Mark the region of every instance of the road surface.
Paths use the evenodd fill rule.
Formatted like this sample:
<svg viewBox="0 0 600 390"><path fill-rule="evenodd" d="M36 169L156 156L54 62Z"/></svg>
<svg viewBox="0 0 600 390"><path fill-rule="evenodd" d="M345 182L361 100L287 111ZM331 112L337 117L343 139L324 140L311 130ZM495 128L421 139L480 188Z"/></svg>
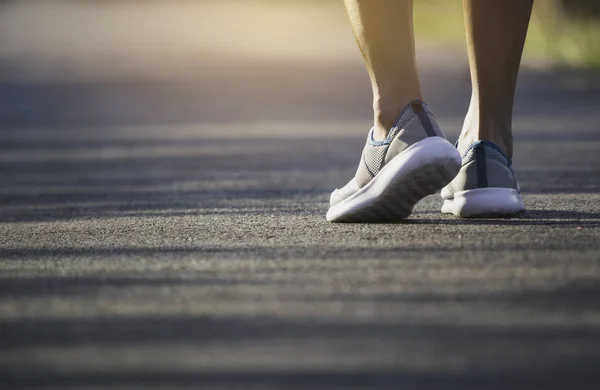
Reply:
<svg viewBox="0 0 600 390"><path fill-rule="evenodd" d="M523 68L515 110L515 166L528 211L514 219L463 220L441 215L439 194L423 199L409 220L395 224L330 224L324 219L330 190L345 183L354 172L370 119L368 83L359 58L350 56L324 63L247 59L242 63L203 64L197 72L159 75L77 73L72 79L57 71L61 62L53 58L52 77L5 76L0 83L0 378L1 388L289 389L596 389L600 383L600 124L600 78L576 71ZM456 60L457 53L425 47L420 52L425 94L451 139L457 138L469 95L465 64ZM3 68L15 71L15 63L4 59Z"/></svg>

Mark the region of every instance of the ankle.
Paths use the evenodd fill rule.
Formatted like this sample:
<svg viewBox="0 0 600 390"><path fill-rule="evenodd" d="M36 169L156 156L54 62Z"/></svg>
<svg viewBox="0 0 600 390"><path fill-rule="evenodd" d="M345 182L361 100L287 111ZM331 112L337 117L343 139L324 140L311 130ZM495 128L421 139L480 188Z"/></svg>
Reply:
<svg viewBox="0 0 600 390"><path fill-rule="evenodd" d="M502 131L472 131L463 129L463 131L459 137L458 148L461 155L464 154L471 144L478 141L488 141L493 143L501 149L506 156L510 159L512 158L513 150L512 133L506 130Z"/></svg>
<svg viewBox="0 0 600 390"><path fill-rule="evenodd" d="M387 121L383 122L376 117L374 122L373 129L373 138L378 141L381 141L386 139L394 125L393 121L391 122Z"/></svg>
<svg viewBox="0 0 600 390"><path fill-rule="evenodd" d="M473 92L468 110L459 139L458 148L459 152L463 154L471 144L477 141L488 141L493 143L500 148L509 159L512 158L513 150L512 123L512 105L497 105L490 107L481 105L479 98L477 93Z"/></svg>
<svg viewBox="0 0 600 390"><path fill-rule="evenodd" d="M383 105L381 101L374 104L374 128L373 135L376 140L381 140L386 139L390 132L397 122L404 109L413 101L421 101L421 97L413 99L406 98L402 99L397 99L392 103L388 103L387 105Z"/></svg>
<svg viewBox="0 0 600 390"><path fill-rule="evenodd" d="M393 111L391 110L383 110L379 108L374 108L374 126L373 137L377 140L382 140L386 139L390 131L394 127L397 117L402 109L402 107Z"/></svg>

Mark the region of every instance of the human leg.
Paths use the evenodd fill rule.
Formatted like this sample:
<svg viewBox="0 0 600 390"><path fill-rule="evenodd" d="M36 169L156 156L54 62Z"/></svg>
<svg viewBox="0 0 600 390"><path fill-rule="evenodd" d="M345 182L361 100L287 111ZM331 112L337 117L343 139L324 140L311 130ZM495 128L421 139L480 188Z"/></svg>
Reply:
<svg viewBox="0 0 600 390"><path fill-rule="evenodd" d="M422 99L416 64L413 25L413 0L345 0L346 9L359 47L363 56L372 85L374 117L374 135L376 139L384 139L394 124L400 112L410 101Z"/></svg>
<svg viewBox="0 0 600 390"><path fill-rule="evenodd" d="M456 149L448 142L427 105L422 100L416 66L412 22L412 0L345 0L348 13L372 83L374 116L374 125L368 136L355 177L345 186L332 192L327 220L339 222L371 222L392 221L409 216L418 201L428 195L434 193L450 182L460 168L460 156Z"/></svg>
<svg viewBox="0 0 600 390"><path fill-rule="evenodd" d="M532 8L533 0L507 0L497 1L463 0L464 7L468 52L472 83L472 95L469 109L460 138L459 149L463 153L474 141L483 140L494 142L511 159L513 151L512 136L512 114L516 83Z"/></svg>
<svg viewBox="0 0 600 390"><path fill-rule="evenodd" d="M464 0L467 43L472 81L472 93L471 102L459 140L458 148L462 156L462 167L454 180L441 191L445 202L441 211L463 217L487 217L512 215L524 210L518 183L512 168L513 139L512 134L512 111L518 72L532 8L533 0L508 0L498 1Z"/></svg>

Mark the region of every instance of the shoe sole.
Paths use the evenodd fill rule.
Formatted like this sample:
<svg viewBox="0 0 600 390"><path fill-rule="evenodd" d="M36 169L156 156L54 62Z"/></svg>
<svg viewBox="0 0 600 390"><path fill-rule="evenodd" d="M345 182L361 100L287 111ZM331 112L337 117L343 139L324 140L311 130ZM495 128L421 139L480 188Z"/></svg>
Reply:
<svg viewBox="0 0 600 390"><path fill-rule="evenodd" d="M446 199L443 204L441 212L452 214L462 218L493 217L503 217L515 215L525 210L525 208L520 195L516 190L508 188L490 188L482 188L457 192L452 199Z"/></svg>
<svg viewBox="0 0 600 390"><path fill-rule="evenodd" d="M328 221L335 222L390 222L406 218L410 215L414 207L422 198L435 193L453 180L460 170L461 164L461 157L455 147L442 137L429 137L412 145L394 158L364 187L351 196L330 208L326 216Z"/></svg>

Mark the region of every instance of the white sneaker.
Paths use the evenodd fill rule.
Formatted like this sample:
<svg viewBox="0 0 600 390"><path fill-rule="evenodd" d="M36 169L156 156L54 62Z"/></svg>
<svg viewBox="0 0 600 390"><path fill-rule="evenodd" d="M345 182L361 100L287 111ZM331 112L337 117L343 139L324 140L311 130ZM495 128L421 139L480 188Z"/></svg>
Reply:
<svg viewBox="0 0 600 390"><path fill-rule="evenodd" d="M333 222L381 222L398 220L409 216L417 202L426 196L435 193L451 181L459 171L461 164L460 155L454 146L448 142L428 107L422 101L414 101L404 108L397 123L384 141L376 141L373 137L373 128L369 133L355 177L343 188L335 190L331 195L327 219Z"/></svg>
<svg viewBox="0 0 600 390"><path fill-rule="evenodd" d="M444 201L442 213L450 213L460 217L498 217L514 215L525 210L517 180L511 166L511 161L494 143L487 141L477 141L469 146L462 159L462 166L458 174L450 184L443 189L441 194Z"/></svg>

